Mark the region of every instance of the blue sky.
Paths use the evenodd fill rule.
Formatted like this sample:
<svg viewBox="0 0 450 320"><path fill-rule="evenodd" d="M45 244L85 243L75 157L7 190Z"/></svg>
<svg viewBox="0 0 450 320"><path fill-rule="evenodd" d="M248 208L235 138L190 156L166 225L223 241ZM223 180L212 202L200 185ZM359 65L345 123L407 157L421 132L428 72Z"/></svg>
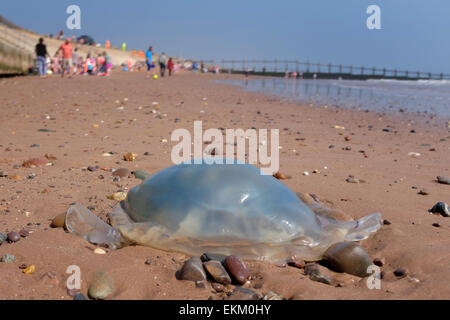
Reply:
<svg viewBox="0 0 450 320"><path fill-rule="evenodd" d="M157 52L164 51L168 54L200 59L288 59L327 63L360 65L425 71L450 73L450 0L444 0L265 0L180 0L164 1L142 0L39 0L20 0L8 1L4 0L1 5L0 14L19 25L40 33L55 34L61 29L67 34L89 34L97 41L104 43L108 38L114 46L126 41L128 48L145 49L151 44ZM81 30L72 31L66 28L66 9L71 3L81 7ZM381 30L368 30L366 26L366 8L373 3L381 7Z"/></svg>

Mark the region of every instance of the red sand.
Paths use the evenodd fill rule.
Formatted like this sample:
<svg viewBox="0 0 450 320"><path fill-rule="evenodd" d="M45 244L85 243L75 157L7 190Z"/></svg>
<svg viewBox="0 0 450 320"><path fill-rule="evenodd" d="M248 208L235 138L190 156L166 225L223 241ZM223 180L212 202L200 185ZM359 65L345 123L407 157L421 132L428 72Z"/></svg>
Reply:
<svg viewBox="0 0 450 320"><path fill-rule="evenodd" d="M274 291L290 299L450 299L450 293L450 219L426 212L438 201L450 202L450 186L435 183L436 175L449 176L449 148L450 134L443 120L413 117L406 114L391 115L309 106L254 93L245 92L231 86L212 83L211 79L241 78L236 76L183 74L156 80L148 79L141 73L115 73L111 78L77 77L73 79L26 77L0 80L1 111L0 168L10 177L0 177L0 231L18 231L30 223L31 235L13 244L4 243L0 247L0 255L7 253L17 256L14 263L0 263L0 299L71 299L66 290L66 267L78 264L82 273L82 291L85 295L95 272L104 269L110 273L116 286L113 299L205 299L216 295L208 283L205 289L196 288L193 282L175 280L175 272L187 257L183 254L167 252L140 246L128 247L102 255L93 254L95 246L59 228L53 229L48 226L52 218L68 209L70 203L80 202L87 206L95 206L94 212L103 219L115 202L106 197L124 187L131 188L141 181L126 177L116 184L108 171L83 171L83 167L94 166L114 168L143 169L152 173L171 165L171 132L179 127L193 131L193 120L203 120L203 128L280 128L280 171L293 178L283 181L293 190L316 194L325 204L342 210L356 218L378 211L392 223L362 243L372 258L382 257L386 259L381 290L369 290L364 279L323 269L324 273L340 281L343 287L336 287L311 281L301 270L291 267L283 268L259 262L246 263L255 279L250 287L262 281L262 288L254 290L260 293ZM57 158L51 166L14 169L13 165L50 153ZM398 280L392 273L398 266L408 269L408 276ZM34 264L37 270L28 276L18 267L23 264ZM160 119L147 108L155 101L160 103ZM132 162L123 162L123 155L129 152L138 153L138 159ZM345 181L349 174L367 182L353 185ZM56 271L57 281L41 278L47 271ZM416 194L420 188L427 188L431 195ZM408 152L418 152L422 155L416 158L408 156ZM101 156L108 151L118 152L110 157ZM43 127L56 132L38 132ZM432 227L433 222L440 222L441 228ZM332 128L334 125L345 126L344 130ZM151 265L144 264L147 258L153 259ZM32 173L36 173L35 179L26 179ZM390 125L392 132L381 132ZM22 180L10 179L13 175L20 176ZM39 148L31 148L31 144L40 144ZM358 151L365 150L367 158ZM342 150L351 145L351 151ZM308 170L309 176L301 175Z"/></svg>

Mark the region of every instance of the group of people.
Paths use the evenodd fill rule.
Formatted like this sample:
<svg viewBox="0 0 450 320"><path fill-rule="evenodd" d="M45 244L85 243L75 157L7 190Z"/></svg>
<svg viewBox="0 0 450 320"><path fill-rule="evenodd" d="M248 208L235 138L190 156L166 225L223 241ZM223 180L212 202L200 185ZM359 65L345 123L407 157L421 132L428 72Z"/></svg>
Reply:
<svg viewBox="0 0 450 320"><path fill-rule="evenodd" d="M48 73L59 74L63 77L67 74L71 77L75 74L83 74L108 76L111 74L112 64L111 57L105 52L101 53L97 52L95 56L88 53L85 59L80 55L77 48L74 49L69 39L66 39L53 56L50 56L44 43L43 38L40 38L38 43L35 48L38 63L39 75L42 77L46 77Z"/></svg>
<svg viewBox="0 0 450 320"><path fill-rule="evenodd" d="M174 71L175 66L172 58L171 57L167 58L166 53L162 52L158 59L158 63L160 68L160 77L164 77L167 68L169 76L171 76L173 71ZM151 45L148 50L146 52L146 58L147 72L152 72L151 70L157 66L153 63L153 48Z"/></svg>

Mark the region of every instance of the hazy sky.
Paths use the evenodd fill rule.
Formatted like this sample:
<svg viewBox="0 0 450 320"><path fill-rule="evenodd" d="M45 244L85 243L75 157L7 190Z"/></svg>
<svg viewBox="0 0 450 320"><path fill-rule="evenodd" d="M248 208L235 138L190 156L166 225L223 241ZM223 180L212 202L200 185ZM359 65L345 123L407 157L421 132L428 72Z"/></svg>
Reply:
<svg viewBox="0 0 450 320"><path fill-rule="evenodd" d="M151 44L157 53L165 50L167 54L199 59L287 59L326 63L358 65L450 73L450 0L249 0L173 0L169 1L137 0L27 0L1 1L0 14L22 27L44 34L57 33L61 28L67 34L87 34L102 43L109 39L114 46L126 41L128 48L145 49ZM66 25L66 9L71 3L81 7L81 30L67 30ZM366 26L367 7L373 3L381 7L381 30L368 30Z"/></svg>

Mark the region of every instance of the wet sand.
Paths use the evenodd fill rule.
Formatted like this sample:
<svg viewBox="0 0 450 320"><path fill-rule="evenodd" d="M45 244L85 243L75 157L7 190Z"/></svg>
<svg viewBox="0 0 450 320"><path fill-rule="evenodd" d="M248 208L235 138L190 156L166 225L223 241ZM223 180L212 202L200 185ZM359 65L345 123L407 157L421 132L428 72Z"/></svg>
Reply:
<svg viewBox="0 0 450 320"><path fill-rule="evenodd" d="M328 206L342 210L356 219L378 211L392 224L383 226L379 232L361 243L372 258L385 257L386 263L382 268L385 274L379 291L366 288L366 280L322 268L323 272L342 285L338 287L311 281L301 269L276 266L261 262L246 262L253 276L250 287L260 294L273 291L291 299L450 299L450 219L426 212L438 201L450 202L450 185L437 184L436 175L450 176L450 133L443 120L400 114L385 114L303 105L261 94L245 92L233 86L213 83L212 79L241 79L242 76L181 74L156 80L146 78L143 73L116 73L109 78L79 76L72 79L27 77L0 79L0 124L3 132L0 138L0 169L7 177L0 177L0 231L5 232L27 228L32 234L15 243L0 245L0 255L7 253L15 255L14 263L0 262L0 299L71 299L66 290L66 269L70 264L81 267L82 291L85 295L96 271L107 270L114 280L115 290L111 299L205 299L218 296L208 283L205 288L196 288L193 282L176 280L175 273L187 258L184 254L167 252L140 246L128 247L102 255L94 254L95 246L61 229L48 227L52 218L66 211L72 202L81 202L103 219L116 202L106 197L121 189L130 188L141 182L133 177L114 182L110 172L100 168L115 168L142 169L152 173L171 165L171 132L180 127L193 132L193 120L203 120L203 128L278 128L280 132L280 172L292 177L284 181L292 190L313 193ZM27 159L53 154L52 166L29 168L19 166ZM399 266L408 269L408 275L400 279L392 274ZM21 264L37 266L34 274L24 274L20 268ZM123 161L123 155L129 152L139 154L134 162ZM358 184L345 182L349 174L366 181ZM153 101L161 105L156 114L151 112ZM56 272L56 280L43 275L50 271ZM429 195L417 194L421 188L427 188ZM96 171L85 170L89 166L100 166ZM110 158L102 155L108 152L115 152ZM410 152L420 153L419 157L409 156ZM53 132L39 132L48 128ZM144 264L150 257L151 265ZM431 226L437 222L441 227Z"/></svg>

